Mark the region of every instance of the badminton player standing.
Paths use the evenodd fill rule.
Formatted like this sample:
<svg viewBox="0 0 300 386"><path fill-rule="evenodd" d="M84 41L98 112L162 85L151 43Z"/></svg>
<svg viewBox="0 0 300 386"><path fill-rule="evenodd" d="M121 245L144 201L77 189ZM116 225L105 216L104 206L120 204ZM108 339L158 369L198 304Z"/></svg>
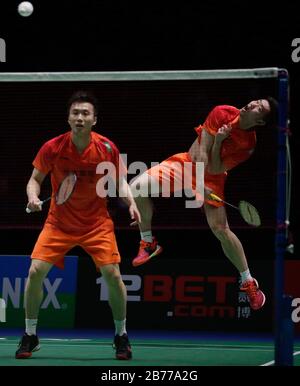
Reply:
<svg viewBox="0 0 300 386"><path fill-rule="evenodd" d="M106 207L106 198L99 197L96 192L96 186L101 176L96 173L97 165L101 162L110 161L116 168L116 184L119 188L120 196L126 198L131 218L140 221L140 215L125 178L118 178L119 158L119 152L117 148L110 140L92 131L97 119L97 102L93 96L86 92L76 92L70 99L68 106L68 122L72 130L45 143L38 153L33 162L34 169L27 186L28 203L27 207L33 212L41 210L41 202L39 196L42 183L47 174L51 173L52 192L57 192L60 183L68 173L75 173L77 177L73 192L68 201L61 205L57 205L56 201L52 198L49 212L43 228L36 243L31 256L32 260L25 290L25 319L26 328L16 353L16 359L31 357L32 352L39 349L39 341L36 331L39 310L43 297L42 285L44 279L53 265L63 268L65 254L72 248L77 245L81 246L92 258L96 266L101 272L108 287L109 295L109 302L112 312L116 331L114 341L117 359L128 359L132 357L131 348L126 331L126 289L121 277L119 269L120 257L114 233L114 226Z"/></svg>
<svg viewBox="0 0 300 386"><path fill-rule="evenodd" d="M253 152L256 144L255 128L267 125L274 125L277 119L277 102L272 98L250 101L242 110L228 105L217 106L209 114L203 125L196 128L198 136L188 152L174 155L146 172L139 177L132 183L132 187L137 192L149 190L151 184L155 185L158 181L160 190L164 182L169 184L171 190L180 183L182 184L183 166L184 162L204 162L204 180L206 193L213 192L224 200L224 187L228 171L249 158ZM250 306L256 310L262 307L265 301L265 295L259 289L257 281L251 276L244 251L241 242L229 227L223 202L212 201L206 196L204 208L208 223L213 233L220 242L224 253L240 272L242 283L241 290L246 291L250 301ZM139 225L141 236L140 248L137 255L133 261L133 266L138 266L146 262L151 258L161 253L162 249L152 235L151 226L153 211L151 200L147 197L137 195L135 199L143 219ZM196 185L195 176L191 175L194 190Z"/></svg>

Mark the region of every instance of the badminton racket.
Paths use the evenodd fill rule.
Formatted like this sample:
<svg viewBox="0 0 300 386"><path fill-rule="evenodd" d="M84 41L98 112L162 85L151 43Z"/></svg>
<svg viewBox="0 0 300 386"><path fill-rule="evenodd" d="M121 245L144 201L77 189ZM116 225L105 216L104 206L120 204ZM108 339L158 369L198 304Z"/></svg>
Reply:
<svg viewBox="0 0 300 386"><path fill-rule="evenodd" d="M73 173L69 173L61 182L59 187L55 196L55 200L57 205L61 205L65 203L71 196L74 190L77 180L77 175ZM51 199L51 196L41 201L40 202L41 207L43 205ZM30 207L29 209L27 206L26 211L27 213L31 213Z"/></svg>
<svg viewBox="0 0 300 386"><path fill-rule="evenodd" d="M239 210L240 213L245 222L256 227L260 226L261 225L261 221L260 216L257 210L253 205L248 202L243 200L239 202L238 206L236 206L223 200L219 197L213 193L210 193L209 196L211 199L216 201L221 202L234 208L238 210Z"/></svg>

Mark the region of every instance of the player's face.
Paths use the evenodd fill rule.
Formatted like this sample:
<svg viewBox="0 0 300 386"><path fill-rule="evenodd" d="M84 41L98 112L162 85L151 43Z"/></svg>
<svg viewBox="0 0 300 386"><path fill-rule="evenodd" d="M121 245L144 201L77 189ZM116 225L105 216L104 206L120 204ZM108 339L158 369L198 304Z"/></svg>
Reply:
<svg viewBox="0 0 300 386"><path fill-rule="evenodd" d="M92 104L87 102L76 102L71 105L69 113L68 122L70 125L73 133L79 135L89 134L92 128L96 123L97 120L94 112L94 108Z"/></svg>
<svg viewBox="0 0 300 386"><path fill-rule="evenodd" d="M254 100L250 102L240 110L240 118L247 122L248 125L256 126L257 125L264 125L265 123L264 118L270 111L270 107L269 102L265 99L262 99L258 100Z"/></svg>

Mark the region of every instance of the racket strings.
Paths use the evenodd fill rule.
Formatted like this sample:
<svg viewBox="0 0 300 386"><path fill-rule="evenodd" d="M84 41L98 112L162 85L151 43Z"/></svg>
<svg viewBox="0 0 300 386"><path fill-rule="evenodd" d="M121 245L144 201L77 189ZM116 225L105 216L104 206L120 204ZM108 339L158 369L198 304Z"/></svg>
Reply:
<svg viewBox="0 0 300 386"><path fill-rule="evenodd" d="M248 224L252 225L257 226L261 225L261 222L259 214L257 210L254 206L249 203L245 201L241 201L239 204L239 206L240 212L243 218Z"/></svg>
<svg viewBox="0 0 300 386"><path fill-rule="evenodd" d="M58 190L56 198L56 202L59 206L60 205L66 202L70 197L73 192L76 182L77 179L75 174L70 174L62 181L61 185Z"/></svg>

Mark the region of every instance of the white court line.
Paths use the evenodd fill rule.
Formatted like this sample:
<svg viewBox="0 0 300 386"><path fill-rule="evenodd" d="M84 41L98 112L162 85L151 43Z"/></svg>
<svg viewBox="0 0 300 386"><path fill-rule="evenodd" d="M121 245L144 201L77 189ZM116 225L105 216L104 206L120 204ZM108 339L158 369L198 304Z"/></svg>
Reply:
<svg viewBox="0 0 300 386"><path fill-rule="evenodd" d="M272 352L274 348L266 349L258 349L252 350L248 348L243 348L231 347L233 348L219 346L217 347L203 347L200 346L196 347L181 347L181 350L187 349L188 350L207 350L214 351L218 348L229 351L245 351L249 352L251 351ZM58 343L59 344L51 345L51 346L56 347L67 347L71 348L76 347L82 347L82 345L78 344L67 345ZM135 349L149 349L149 346L144 346L140 345L142 346L135 346ZM156 349L168 348L168 346L151 346L151 348ZM9 342L0 345L3 346L9 346L16 345L12 342L8 343ZM102 344L106 346L111 347L111 344L106 342L102 342ZM49 346L46 348L50 348L51 347Z"/></svg>
<svg viewBox="0 0 300 386"><path fill-rule="evenodd" d="M61 338L44 338L40 341L61 341L78 342L88 342L92 340L90 339L77 339Z"/></svg>
<svg viewBox="0 0 300 386"><path fill-rule="evenodd" d="M276 363L275 362L273 359L272 361L265 363L259 366L270 366ZM293 356L299 355L300 353L300 351L297 351L293 353Z"/></svg>
<svg viewBox="0 0 300 386"><path fill-rule="evenodd" d="M217 348L224 349L232 349L232 350L241 348L242 349L252 351L250 350L263 349L272 350L275 348L271 345L241 345L235 344L231 345L225 344L209 344L203 343L205 344L197 343L169 343L171 344L163 343L165 344L158 343L156 346L155 343L149 343L142 342L144 343L135 342L135 347L156 348L165 348L163 347L172 348L176 347L185 348L206 348L219 349ZM107 341L96 341L92 339L79 339L57 338L41 338L40 341L41 343L49 341L58 342L73 341L71 342L79 341L83 343L87 343L89 345L96 345L100 344L105 345L111 345L111 343ZM16 339L13 339L8 341L11 343L15 341L20 341ZM7 339L6 337L2 339Z"/></svg>

